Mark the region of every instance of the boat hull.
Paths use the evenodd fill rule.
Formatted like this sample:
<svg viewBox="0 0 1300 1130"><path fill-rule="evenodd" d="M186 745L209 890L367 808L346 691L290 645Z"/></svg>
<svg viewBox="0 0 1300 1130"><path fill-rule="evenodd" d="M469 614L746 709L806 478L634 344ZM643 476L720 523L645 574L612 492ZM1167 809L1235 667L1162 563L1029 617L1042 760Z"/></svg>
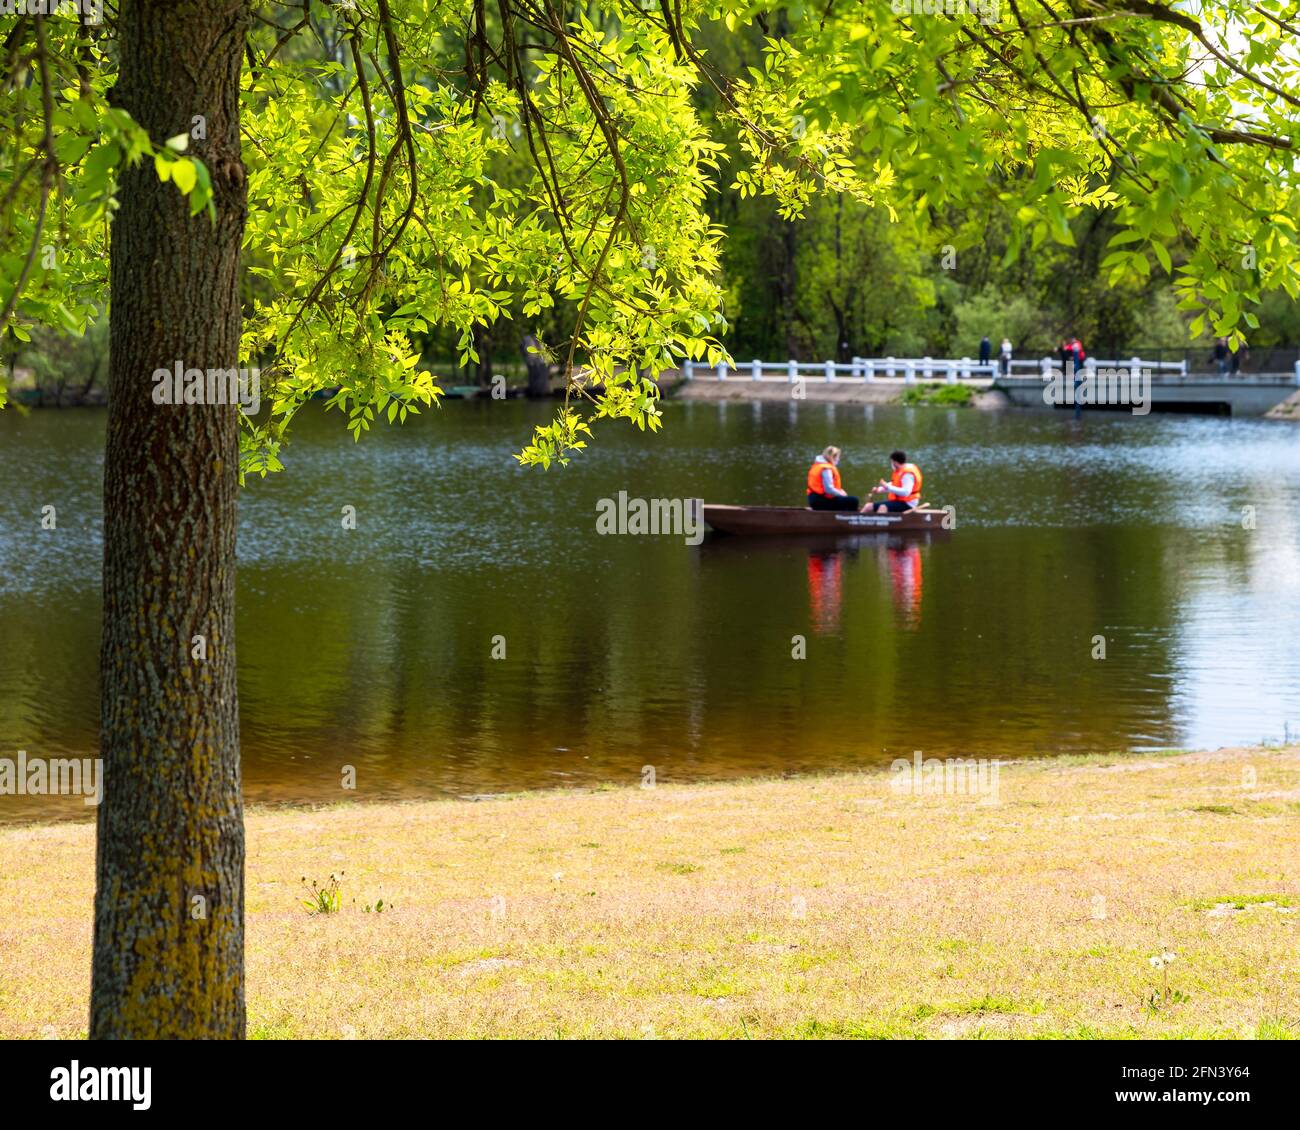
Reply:
<svg viewBox="0 0 1300 1130"><path fill-rule="evenodd" d="M927 508L898 513L877 514L848 511L816 511L805 508L704 504L703 520L717 532L735 535L784 535L857 536L865 534L934 531L946 529L943 523L948 511Z"/></svg>

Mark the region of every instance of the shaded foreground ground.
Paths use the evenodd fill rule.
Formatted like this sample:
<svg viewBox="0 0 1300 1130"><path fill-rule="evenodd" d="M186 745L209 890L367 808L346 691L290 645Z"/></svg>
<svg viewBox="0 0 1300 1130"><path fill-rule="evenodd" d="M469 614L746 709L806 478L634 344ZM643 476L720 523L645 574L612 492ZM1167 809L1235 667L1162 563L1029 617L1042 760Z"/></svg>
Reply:
<svg viewBox="0 0 1300 1130"><path fill-rule="evenodd" d="M254 1037L803 1037L1147 1036L1297 1037L1300 1030L1300 747L1011 764L1000 767L997 804L966 796L898 796L887 773L645 789L535 793L508 799L251 812L247 899L249 1030ZM94 828L67 824L0 830L0 1037L84 1036L90 958ZM301 905L303 877L320 881L342 870L342 911L313 917ZM362 908L381 898L393 907L377 915ZM1175 954L1163 971L1149 959Z"/></svg>

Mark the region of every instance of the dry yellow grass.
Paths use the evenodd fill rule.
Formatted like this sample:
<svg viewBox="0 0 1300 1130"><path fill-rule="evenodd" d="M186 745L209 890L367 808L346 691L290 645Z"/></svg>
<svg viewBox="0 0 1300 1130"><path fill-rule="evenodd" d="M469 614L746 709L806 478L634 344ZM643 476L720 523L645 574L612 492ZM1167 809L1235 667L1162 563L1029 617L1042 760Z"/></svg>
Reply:
<svg viewBox="0 0 1300 1130"><path fill-rule="evenodd" d="M250 1035L271 1037L1098 1036L1294 1036L1300 1033L1300 748L1004 764L998 802L894 795L888 773L606 791L537 793L499 800L253 811L248 818L248 986ZM0 1037L84 1034L93 887L93 827L67 824L0 830ZM322 880L343 870L343 911L313 918L301 907L301 876ZM1165 986L1149 957L1175 953ZM395 908L378 915L361 909L380 897Z"/></svg>

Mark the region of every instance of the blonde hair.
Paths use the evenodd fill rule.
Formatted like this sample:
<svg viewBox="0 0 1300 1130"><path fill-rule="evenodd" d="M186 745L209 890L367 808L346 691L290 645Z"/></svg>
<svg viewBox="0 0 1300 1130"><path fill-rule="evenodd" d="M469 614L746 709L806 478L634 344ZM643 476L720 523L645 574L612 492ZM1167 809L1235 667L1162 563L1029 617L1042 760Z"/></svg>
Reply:
<svg viewBox="0 0 1300 1130"><path fill-rule="evenodd" d="M841 455L841 449L833 445L828 445L821 453L820 460L834 463Z"/></svg>

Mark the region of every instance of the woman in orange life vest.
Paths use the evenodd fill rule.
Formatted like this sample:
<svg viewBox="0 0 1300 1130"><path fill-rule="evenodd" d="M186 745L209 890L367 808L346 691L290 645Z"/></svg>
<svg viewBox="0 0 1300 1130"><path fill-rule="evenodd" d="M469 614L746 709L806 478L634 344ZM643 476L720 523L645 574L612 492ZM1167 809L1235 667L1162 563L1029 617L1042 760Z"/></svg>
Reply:
<svg viewBox="0 0 1300 1130"><path fill-rule="evenodd" d="M905 452L897 450L890 454L892 473L889 483L882 479L872 490L872 494L883 492L888 496L885 501L873 504L870 500L863 508L864 513L869 509L877 513L908 511L917 506L920 500L922 485L922 475L919 468L913 463L909 463Z"/></svg>
<svg viewBox="0 0 1300 1130"><path fill-rule="evenodd" d="M841 452L837 446L827 446L810 467L807 477L807 494L808 506L815 510L858 510L859 500L854 496L848 495L842 488L840 476L837 467Z"/></svg>

